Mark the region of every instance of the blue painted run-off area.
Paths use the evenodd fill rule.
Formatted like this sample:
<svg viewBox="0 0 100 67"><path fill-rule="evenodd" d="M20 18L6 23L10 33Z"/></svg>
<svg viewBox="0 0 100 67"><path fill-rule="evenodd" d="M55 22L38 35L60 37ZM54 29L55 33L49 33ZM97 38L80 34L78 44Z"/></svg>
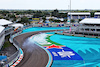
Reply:
<svg viewBox="0 0 100 67"><path fill-rule="evenodd" d="M71 49L67 47L62 47L62 49L56 48L48 49L52 55L53 56L53 60L83 60L81 56L79 56L76 52Z"/></svg>

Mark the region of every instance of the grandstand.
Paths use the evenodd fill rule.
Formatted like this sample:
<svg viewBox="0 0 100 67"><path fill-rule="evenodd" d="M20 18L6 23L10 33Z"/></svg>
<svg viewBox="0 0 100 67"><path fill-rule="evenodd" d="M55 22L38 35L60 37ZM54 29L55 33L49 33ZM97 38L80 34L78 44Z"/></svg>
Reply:
<svg viewBox="0 0 100 67"><path fill-rule="evenodd" d="M95 12L94 17L95 18L100 18L100 12Z"/></svg>
<svg viewBox="0 0 100 67"><path fill-rule="evenodd" d="M4 32L5 27L1 26L0 27L0 50L5 40L5 30Z"/></svg>
<svg viewBox="0 0 100 67"><path fill-rule="evenodd" d="M90 12L72 12L70 13L69 11L68 16L68 21L70 19L70 15L71 15L71 19L74 19L76 23L77 21L78 23L78 19L90 18Z"/></svg>
<svg viewBox="0 0 100 67"><path fill-rule="evenodd" d="M20 29L18 28L23 28L23 24L18 23L14 23L10 21L4 19L0 19L0 67L2 67L2 65L6 64L12 61L18 54L18 53L17 49L13 46L5 48L2 48L2 47L4 44L4 42L7 43L8 46L8 42L9 38L8 38L10 34L12 34L14 31L14 27L16 30L16 28ZM8 59L9 56L9 61ZM11 45L12 45L12 44L11 43Z"/></svg>
<svg viewBox="0 0 100 67"><path fill-rule="evenodd" d="M7 26L14 23L12 22L4 19L0 19L0 26L6 27L5 28L5 35L8 35L13 32L11 32L13 29L13 27L11 27Z"/></svg>
<svg viewBox="0 0 100 67"><path fill-rule="evenodd" d="M5 27L1 26L0 27L0 51L5 41L5 29L4 31ZM1 60L6 59L8 57L4 55L0 52L0 63L0 67L2 67L3 62L1 62ZM2 63L2 64L1 65L1 63Z"/></svg>
<svg viewBox="0 0 100 67"><path fill-rule="evenodd" d="M12 33L14 29L14 28L21 27L22 29L23 25L23 24L18 23L14 23L10 21L4 19L0 19L0 26L6 27L5 28L5 34L6 36Z"/></svg>
<svg viewBox="0 0 100 67"><path fill-rule="evenodd" d="M21 27L19 28L23 28L23 24L19 23L15 23L15 24L8 25L15 28Z"/></svg>
<svg viewBox="0 0 100 67"><path fill-rule="evenodd" d="M80 20L80 24L76 29L76 33L79 33L91 35L100 36L100 19L98 18L87 18L83 19L81 22Z"/></svg>

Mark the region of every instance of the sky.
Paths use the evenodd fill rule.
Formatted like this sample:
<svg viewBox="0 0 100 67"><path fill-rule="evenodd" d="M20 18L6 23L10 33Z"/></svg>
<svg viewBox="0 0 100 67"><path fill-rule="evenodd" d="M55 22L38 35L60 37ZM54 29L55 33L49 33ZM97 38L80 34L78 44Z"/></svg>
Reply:
<svg viewBox="0 0 100 67"><path fill-rule="evenodd" d="M51 9L57 9L64 10L69 9L70 1L70 0L0 0L0 9L38 9L42 10L45 9L43 10L48 9L48 10ZM74 10L81 9L79 10L84 9L100 9L100 0L71 0L71 5L71 9L76 9Z"/></svg>

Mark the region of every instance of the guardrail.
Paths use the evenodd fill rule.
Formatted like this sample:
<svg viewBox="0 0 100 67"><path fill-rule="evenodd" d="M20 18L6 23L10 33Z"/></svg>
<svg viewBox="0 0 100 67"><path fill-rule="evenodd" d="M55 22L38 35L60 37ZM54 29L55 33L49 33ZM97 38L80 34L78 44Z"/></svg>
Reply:
<svg viewBox="0 0 100 67"><path fill-rule="evenodd" d="M67 33L55 32L55 34L64 35L71 36L82 37L95 38L100 38L100 36L94 36L81 34L73 34Z"/></svg>
<svg viewBox="0 0 100 67"><path fill-rule="evenodd" d="M18 59L20 55L20 51L19 50L11 56L9 57L8 58L6 62L3 66L4 67L9 67L14 63L15 63L17 59Z"/></svg>
<svg viewBox="0 0 100 67"><path fill-rule="evenodd" d="M78 24L64 24L60 23L56 24L57 23L54 24L45 23L41 24L29 24L23 27L33 26L36 27L66 27L76 25L80 25Z"/></svg>
<svg viewBox="0 0 100 67"><path fill-rule="evenodd" d="M15 63L17 59L18 60L20 56L20 54L24 53L21 51L20 44L14 39L12 39L16 36L17 36L22 33L22 30L18 30L17 32L12 31L14 32L9 36L11 36L9 40L10 40L11 44L12 42L13 44L17 49L19 51L16 52L11 56L6 59L5 59L1 61L5 61L5 63L3 63L3 67L8 67Z"/></svg>
<svg viewBox="0 0 100 67"><path fill-rule="evenodd" d="M19 58L21 53L23 53L23 50L22 52L19 44L14 38L13 40L13 38L21 34L22 32L22 30L27 29L33 27L33 25L28 25L28 26L21 28L23 29L17 29L19 30L10 32L10 39L9 40L12 44L13 42L13 45L17 48L17 52L16 52L12 55L9 57L6 58L8 59L4 59L0 61L2 64L0 64L1 66L0 67L8 67L15 63L16 61L17 59L18 61L18 57ZM8 30L9 30L9 29L5 29ZM11 29L13 28L9 28ZM4 31L3 30L3 32L4 32ZM1 34L0 33L0 35L1 35Z"/></svg>
<svg viewBox="0 0 100 67"><path fill-rule="evenodd" d="M13 44L17 49L19 51L16 52L11 56L4 60L1 61L6 61L3 65L3 67L8 67L12 65L12 64L16 62L16 59L17 61L20 56L20 54L21 54L19 45L15 39L13 42Z"/></svg>
<svg viewBox="0 0 100 67"><path fill-rule="evenodd" d="M14 54L6 59L5 59L1 61L6 61L3 65L3 67L8 67L15 63L17 59L18 60L20 56L20 54L22 54L23 53L20 47L20 44L14 39L13 38L21 34L22 32L22 30L27 29L33 27L32 25L28 25L28 26L21 29L16 30L18 31L13 31L12 35L11 33L10 36L10 42L14 44L13 45L17 48L18 51L14 53Z"/></svg>

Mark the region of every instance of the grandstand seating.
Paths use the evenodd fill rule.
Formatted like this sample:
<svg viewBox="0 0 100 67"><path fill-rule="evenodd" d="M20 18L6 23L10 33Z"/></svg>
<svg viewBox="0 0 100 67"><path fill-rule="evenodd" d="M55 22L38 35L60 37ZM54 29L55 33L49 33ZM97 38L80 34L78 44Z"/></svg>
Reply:
<svg viewBox="0 0 100 67"><path fill-rule="evenodd" d="M72 16L72 19L79 19L90 18L90 16ZM67 17L70 19L70 16Z"/></svg>

